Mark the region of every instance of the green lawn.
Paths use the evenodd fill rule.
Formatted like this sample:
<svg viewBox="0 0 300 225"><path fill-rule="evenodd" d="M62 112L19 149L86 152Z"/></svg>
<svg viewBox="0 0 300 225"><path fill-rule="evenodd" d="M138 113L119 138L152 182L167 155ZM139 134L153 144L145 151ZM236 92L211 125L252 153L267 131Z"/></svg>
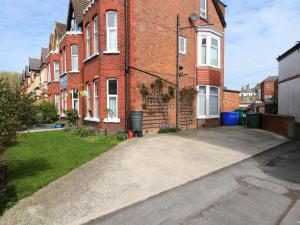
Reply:
<svg viewBox="0 0 300 225"><path fill-rule="evenodd" d="M46 132L26 134L20 134L18 137L18 144L7 149L6 153L6 162L8 166L8 188L11 196L15 197L17 201L31 194L72 170L110 149L117 144L105 142L103 138L94 137L88 138L81 138L63 131L57 131L53 132Z"/></svg>

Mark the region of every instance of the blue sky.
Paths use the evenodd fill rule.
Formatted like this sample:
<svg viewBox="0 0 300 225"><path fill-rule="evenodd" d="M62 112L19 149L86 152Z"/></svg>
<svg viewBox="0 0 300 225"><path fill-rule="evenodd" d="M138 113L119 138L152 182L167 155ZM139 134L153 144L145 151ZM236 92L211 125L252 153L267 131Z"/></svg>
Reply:
<svg viewBox="0 0 300 225"><path fill-rule="evenodd" d="M261 81L268 75L277 75L277 66L276 57L294 45L296 41L300 41L300 31L299 27L300 15L300 0L222 0L228 5L226 14L227 26L226 32L225 59L225 85L229 88L238 89L249 82L252 86ZM14 1L0 0L0 31L1 35L0 56L0 70L21 71L28 60L29 56L36 57L40 57L40 49L42 46L47 47L50 33L53 29L55 21L65 22L68 5L68 0L22 0Z"/></svg>

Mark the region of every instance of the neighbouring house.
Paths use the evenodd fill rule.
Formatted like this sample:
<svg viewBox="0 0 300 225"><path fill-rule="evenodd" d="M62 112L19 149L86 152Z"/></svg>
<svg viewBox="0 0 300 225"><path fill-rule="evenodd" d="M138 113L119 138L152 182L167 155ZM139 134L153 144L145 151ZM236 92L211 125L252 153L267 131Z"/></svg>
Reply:
<svg viewBox="0 0 300 225"><path fill-rule="evenodd" d="M262 107L261 105L263 105L264 110L261 109L258 111L273 114L277 114L278 110L278 76L268 76L260 85L260 92L259 90L260 95L259 96L262 103L263 104L259 104L259 107Z"/></svg>
<svg viewBox="0 0 300 225"><path fill-rule="evenodd" d="M278 62L278 76L279 74L278 81L278 113L282 115L287 115L295 117L296 122L300 124L300 64L300 41L296 45L281 55L277 58Z"/></svg>
<svg viewBox="0 0 300 225"><path fill-rule="evenodd" d="M55 30L51 35L47 60L48 64L48 100L56 103L59 114L63 117L63 109L76 109L80 116L80 123L96 127L101 129L108 128L113 130L130 129L130 115L132 111L143 111L143 123L145 132L150 132L164 126L166 118L169 127L181 126L193 128L207 126L220 126L220 113L223 109L224 87L224 39L226 23L225 18L225 5L219 0L194 0L180 1L174 4L174 0L128 0L90 0L70 0L66 25L56 22ZM166 84L177 88L175 98L163 106L167 113L167 118L157 106L159 103L157 98L153 99L145 98L141 93L141 88L144 84L149 85L160 77ZM197 94L189 109L189 124L186 124L186 110L181 107L183 103L179 97L180 89L189 88L196 90ZM154 107L151 112L143 110L146 103Z"/></svg>
<svg viewBox="0 0 300 225"><path fill-rule="evenodd" d="M29 58L29 70L31 77L31 82L30 86L31 88L30 97L34 98L35 101L40 101L41 97L40 82L40 69L41 63L40 59L34 58Z"/></svg>
<svg viewBox="0 0 300 225"><path fill-rule="evenodd" d="M48 61L47 57L49 53L49 49L47 48L42 48L41 51L41 59L40 76L40 88L39 86L41 93L41 97L40 97L42 101L48 100L48 84L47 86L48 80Z"/></svg>
<svg viewBox="0 0 300 225"><path fill-rule="evenodd" d="M54 31L51 33L49 43L49 52L47 58L48 75L47 79L48 95L48 101L55 104L59 115L61 113L60 96L60 76L62 72L61 65L61 55L59 49L59 42L66 32L66 25L62 23L56 21Z"/></svg>
<svg viewBox="0 0 300 225"><path fill-rule="evenodd" d="M257 100L259 100L258 92L257 87L252 88L251 89L249 84L244 87L241 88L240 97L240 107L247 108L252 108L253 104L255 104Z"/></svg>
<svg viewBox="0 0 300 225"><path fill-rule="evenodd" d="M228 89L224 89L223 106L223 111L226 112L232 112L239 108L240 106L240 91L232 90Z"/></svg>

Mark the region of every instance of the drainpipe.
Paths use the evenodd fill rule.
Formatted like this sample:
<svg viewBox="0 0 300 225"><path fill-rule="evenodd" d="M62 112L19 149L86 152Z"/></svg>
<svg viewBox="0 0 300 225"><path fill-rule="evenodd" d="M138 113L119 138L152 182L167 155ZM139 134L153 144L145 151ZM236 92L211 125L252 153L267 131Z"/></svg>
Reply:
<svg viewBox="0 0 300 225"><path fill-rule="evenodd" d="M125 0L125 131L127 132L130 128L129 122L130 108L130 89L129 85L130 71L129 60L130 54L129 49L130 39L129 41L130 35L129 36L130 29L129 24L130 26L129 19L129 1L127 0Z"/></svg>
<svg viewBox="0 0 300 225"><path fill-rule="evenodd" d="M176 42L177 40L176 55L176 128L179 128L179 113L180 108L179 103L179 81L180 77L179 64L179 46L180 28L180 17L181 16L177 15L177 35Z"/></svg>

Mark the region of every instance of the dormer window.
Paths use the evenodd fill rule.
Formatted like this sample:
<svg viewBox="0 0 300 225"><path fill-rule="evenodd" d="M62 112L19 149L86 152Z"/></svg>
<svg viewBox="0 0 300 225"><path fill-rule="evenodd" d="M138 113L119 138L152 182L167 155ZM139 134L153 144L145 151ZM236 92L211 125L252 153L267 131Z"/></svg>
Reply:
<svg viewBox="0 0 300 225"><path fill-rule="evenodd" d="M207 0L200 0L200 16L205 19L207 19Z"/></svg>

